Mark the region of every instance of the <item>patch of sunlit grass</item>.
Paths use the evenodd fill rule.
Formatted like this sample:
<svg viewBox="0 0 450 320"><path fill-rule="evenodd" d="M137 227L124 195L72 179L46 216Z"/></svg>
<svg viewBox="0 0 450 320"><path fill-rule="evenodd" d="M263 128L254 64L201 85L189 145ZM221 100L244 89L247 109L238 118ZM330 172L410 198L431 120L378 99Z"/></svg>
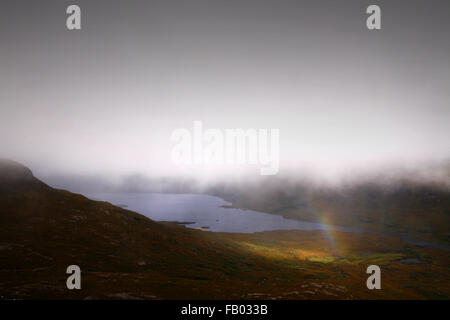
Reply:
<svg viewBox="0 0 450 320"><path fill-rule="evenodd" d="M330 256L314 256L307 258L308 261L313 262L327 263L331 263L335 261L336 261L336 257Z"/></svg>
<svg viewBox="0 0 450 320"><path fill-rule="evenodd" d="M293 262L306 261L312 261L311 258L316 259L320 259L331 262L331 260L327 258L329 255L328 253L316 250L313 250L293 248L292 246L281 245L263 245L257 244L250 242L236 242L237 246L241 249L265 258L273 260L283 260L283 264L289 261Z"/></svg>
<svg viewBox="0 0 450 320"><path fill-rule="evenodd" d="M363 257L361 256L353 256L345 257L339 261L342 263L356 265L365 265L372 264L381 265L390 263L395 261L400 260L406 257L404 254L398 253L378 253Z"/></svg>

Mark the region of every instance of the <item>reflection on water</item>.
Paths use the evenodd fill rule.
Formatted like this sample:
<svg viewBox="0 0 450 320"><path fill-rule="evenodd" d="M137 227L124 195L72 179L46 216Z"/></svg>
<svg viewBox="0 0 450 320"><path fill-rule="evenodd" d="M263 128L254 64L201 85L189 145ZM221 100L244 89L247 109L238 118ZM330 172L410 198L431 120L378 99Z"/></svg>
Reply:
<svg viewBox="0 0 450 320"><path fill-rule="evenodd" d="M355 233L368 232L378 234L382 234L355 228L334 226L318 223L289 219L276 215L250 210L222 207L232 204L222 199L214 196L199 194L178 194L156 193L84 193L87 197L95 200L106 201L118 206L137 212L155 221L169 221L186 222L186 227L202 229L217 232L249 233L273 230L336 230ZM450 250L447 246L401 237L405 241L421 246L432 247Z"/></svg>
<svg viewBox="0 0 450 320"><path fill-rule="evenodd" d="M288 219L276 215L249 210L222 207L231 205L232 204L220 198L208 195L192 194L138 193L97 193L95 194L86 194L87 197L96 200L107 201L115 205L123 207L129 210L135 211L146 216L155 221L168 221L191 222L185 226L192 228L197 228L206 227L207 230L218 232L229 232L248 233L272 230L295 229L303 230L336 229L344 231L357 232L361 232L362 230L350 228L345 228L329 226L324 224Z"/></svg>

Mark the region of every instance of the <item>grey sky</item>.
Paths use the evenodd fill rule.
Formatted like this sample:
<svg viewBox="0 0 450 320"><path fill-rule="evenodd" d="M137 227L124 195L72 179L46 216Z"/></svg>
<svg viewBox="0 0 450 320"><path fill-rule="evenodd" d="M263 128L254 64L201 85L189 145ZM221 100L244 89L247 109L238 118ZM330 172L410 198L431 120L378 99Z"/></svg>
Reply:
<svg viewBox="0 0 450 320"><path fill-rule="evenodd" d="M448 159L450 155L450 40L450 3L446 1L283 1L97 1L2 1L0 15L0 155L20 161L42 171L97 173L101 172L162 174L174 172L170 162L170 134L176 127L192 128L192 120L202 120L206 128L280 128L281 169L311 165L322 172L355 166L370 167L392 163L409 164ZM65 8L74 2L82 8L82 31L68 31L65 27ZM382 10L382 31L368 31L365 26L365 9L370 4L379 4Z"/></svg>

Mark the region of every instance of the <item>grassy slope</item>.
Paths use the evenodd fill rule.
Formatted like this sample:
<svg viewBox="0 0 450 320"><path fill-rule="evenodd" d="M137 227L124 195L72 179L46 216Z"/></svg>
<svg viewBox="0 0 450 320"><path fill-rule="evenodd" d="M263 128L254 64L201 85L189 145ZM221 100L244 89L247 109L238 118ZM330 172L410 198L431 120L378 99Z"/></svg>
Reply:
<svg viewBox="0 0 450 320"><path fill-rule="evenodd" d="M0 167L0 298L59 298L64 299L111 298L178 299L252 298L277 299L428 298L449 298L449 253L437 250L412 247L392 238L369 235L358 235L336 232L326 235L319 231L307 232L293 231L266 232L254 234L225 234L197 231L174 225L156 223L145 217L104 202L92 201L80 195L53 189L32 177L26 169L8 164L6 172ZM382 291L367 291L365 268L374 262L382 267ZM65 268L72 264L78 264L83 271L82 290L68 291L65 286L66 277ZM408 265L399 260L409 257L421 263ZM18 173L12 175L4 172Z"/></svg>

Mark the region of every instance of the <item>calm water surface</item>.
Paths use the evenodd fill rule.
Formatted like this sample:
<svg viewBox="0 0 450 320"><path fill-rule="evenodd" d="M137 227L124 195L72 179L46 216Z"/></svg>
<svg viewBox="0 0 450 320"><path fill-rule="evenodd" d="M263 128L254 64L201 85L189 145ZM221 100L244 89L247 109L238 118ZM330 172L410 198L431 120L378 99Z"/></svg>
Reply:
<svg viewBox="0 0 450 320"><path fill-rule="evenodd" d="M377 234L389 235L390 234L376 233L356 228L342 227L285 218L281 216L257 211L222 207L231 205L231 203L214 196L199 194L140 193L139 193L84 193L89 198L95 200L106 201L129 210L137 212L155 221L188 222L187 227L196 228L217 232L249 233L274 230L336 230L356 233L367 232ZM450 247L404 237L396 236L408 242L418 245L450 250Z"/></svg>
<svg viewBox="0 0 450 320"><path fill-rule="evenodd" d="M250 210L221 207L231 205L231 203L214 196L198 194L178 194L156 193L96 193L92 194L84 194L90 198L96 200L106 201L118 206L140 213L155 221L166 221L191 222L185 226L192 228L197 228L206 227L208 230L218 232L228 232L249 233L272 230L294 229L305 230L332 229L353 232L361 232L364 230L331 226L319 223L315 223L284 218L281 216Z"/></svg>

